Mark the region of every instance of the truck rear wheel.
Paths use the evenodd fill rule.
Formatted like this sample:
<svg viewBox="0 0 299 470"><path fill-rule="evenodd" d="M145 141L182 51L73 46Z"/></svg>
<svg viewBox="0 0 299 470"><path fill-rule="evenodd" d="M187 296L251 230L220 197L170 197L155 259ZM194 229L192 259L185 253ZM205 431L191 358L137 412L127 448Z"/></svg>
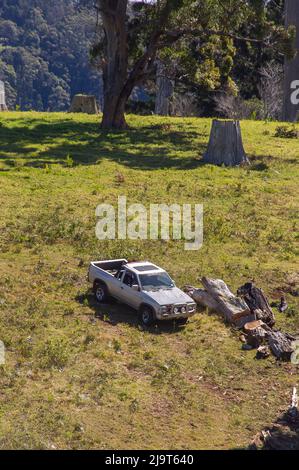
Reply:
<svg viewBox="0 0 299 470"><path fill-rule="evenodd" d="M145 326L149 326L153 325L156 321L155 316L151 308L146 306L142 306L140 310L139 315L140 322Z"/></svg>
<svg viewBox="0 0 299 470"><path fill-rule="evenodd" d="M104 303L108 301L108 292L107 288L104 284L97 282L94 285L94 291L96 299L99 303Z"/></svg>

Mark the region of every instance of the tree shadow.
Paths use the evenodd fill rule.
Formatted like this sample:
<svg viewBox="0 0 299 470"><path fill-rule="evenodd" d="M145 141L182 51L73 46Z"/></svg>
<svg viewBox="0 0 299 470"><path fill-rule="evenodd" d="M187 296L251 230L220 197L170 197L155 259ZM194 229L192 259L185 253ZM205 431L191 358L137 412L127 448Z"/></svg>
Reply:
<svg viewBox="0 0 299 470"><path fill-rule="evenodd" d="M268 427L256 436L253 442L248 449L251 450L299 450L299 422L298 415L295 419L291 417L290 412L286 412L279 417L272 426Z"/></svg>
<svg viewBox="0 0 299 470"><path fill-rule="evenodd" d="M23 166L34 167L42 167L55 163L70 166L66 159L71 157L73 165L93 165L105 160L115 161L130 168L148 170L169 168L182 169L189 169L196 168L199 163L199 155L204 152L205 145L196 140L201 136L192 130L175 131L173 126L158 125L150 126L143 126L122 131L103 131L95 122L80 122L69 119L53 122L40 119L24 119L18 122L18 127L7 127L3 124L0 128L0 158L11 167L16 166L16 161L21 158ZM188 155L182 157L177 150Z"/></svg>
<svg viewBox="0 0 299 470"><path fill-rule="evenodd" d="M109 303L101 304L97 302L93 293L89 290L85 294L81 294L76 297L75 300L82 305L87 303L89 307L93 310L95 319L108 323L114 326L121 324L126 324L141 331L147 331L153 334L157 335L165 333L170 334L175 333L182 329L185 326L178 325L173 321L159 321L156 325L149 327L145 327L140 324L138 317L138 313L132 308L113 299L109 300Z"/></svg>

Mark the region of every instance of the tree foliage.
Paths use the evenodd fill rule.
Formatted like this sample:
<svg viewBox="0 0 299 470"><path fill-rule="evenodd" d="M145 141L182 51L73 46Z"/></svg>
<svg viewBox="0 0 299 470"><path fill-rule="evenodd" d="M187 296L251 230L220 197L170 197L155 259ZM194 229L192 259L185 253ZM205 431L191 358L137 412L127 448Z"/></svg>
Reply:
<svg viewBox="0 0 299 470"><path fill-rule="evenodd" d="M232 91L237 91L232 72L237 45L242 42L249 48L255 48L260 51L269 48L288 55L292 53L293 30L286 31L284 26L273 20L273 9L267 0L158 0L151 2L136 2L130 3L126 0L97 0L97 6L102 18L103 33L102 40L93 50L93 56L100 57L104 76L104 97L105 101L103 127L125 127L124 113L125 105L133 88L149 79L154 72L157 57L169 63L176 72L188 82L212 90L220 86L225 86Z"/></svg>

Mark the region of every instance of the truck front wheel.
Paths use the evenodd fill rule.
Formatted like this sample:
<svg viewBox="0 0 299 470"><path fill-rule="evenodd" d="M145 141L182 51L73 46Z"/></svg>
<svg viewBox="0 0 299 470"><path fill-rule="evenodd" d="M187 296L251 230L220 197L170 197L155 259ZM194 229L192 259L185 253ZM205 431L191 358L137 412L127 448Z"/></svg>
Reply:
<svg viewBox="0 0 299 470"><path fill-rule="evenodd" d="M146 306L142 306L140 310L139 315L140 322L145 326L149 326L153 325L156 321L154 314L151 308Z"/></svg>
<svg viewBox="0 0 299 470"><path fill-rule="evenodd" d="M179 325L186 325L188 321L188 318L180 318L176 320L176 323Z"/></svg>
<svg viewBox="0 0 299 470"><path fill-rule="evenodd" d="M100 283L95 283L94 287L94 291L95 295L97 301L101 303L105 303L108 299L108 292L107 288L104 284Z"/></svg>

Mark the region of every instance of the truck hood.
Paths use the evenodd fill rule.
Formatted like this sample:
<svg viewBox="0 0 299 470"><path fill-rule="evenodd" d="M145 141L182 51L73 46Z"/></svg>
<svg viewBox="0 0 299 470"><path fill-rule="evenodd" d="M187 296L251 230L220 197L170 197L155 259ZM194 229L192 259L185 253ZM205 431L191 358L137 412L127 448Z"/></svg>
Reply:
<svg viewBox="0 0 299 470"><path fill-rule="evenodd" d="M177 304L182 304L191 302L194 303L194 300L189 296L178 288L176 287L168 290L150 291L144 291L145 294L160 305L160 306L164 305Z"/></svg>

